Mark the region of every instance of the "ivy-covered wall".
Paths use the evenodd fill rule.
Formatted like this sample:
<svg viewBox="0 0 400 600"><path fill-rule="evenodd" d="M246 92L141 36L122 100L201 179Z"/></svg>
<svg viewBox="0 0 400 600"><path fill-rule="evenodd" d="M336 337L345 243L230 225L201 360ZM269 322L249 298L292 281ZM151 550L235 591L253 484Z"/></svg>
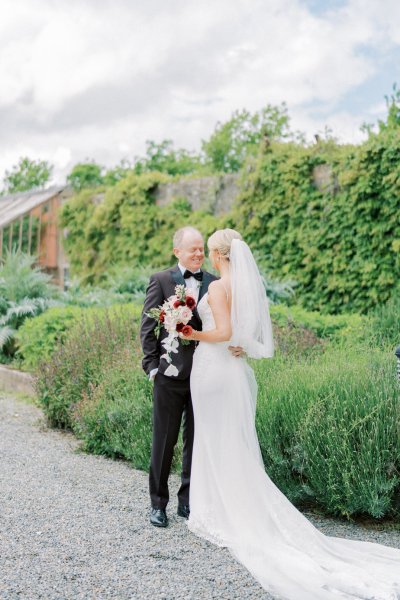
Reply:
<svg viewBox="0 0 400 600"><path fill-rule="evenodd" d="M255 164L251 172L247 172L242 183L243 191L238 200L233 215L235 224L252 246L261 250L268 269L274 277L294 277L298 282L298 301L306 308L334 313L358 311L363 312L387 300L400 286L400 128L371 135L368 141L357 147L342 147L330 142L307 147L284 144L272 146ZM315 184L315 166L326 163L332 166L332 184L321 190Z"/></svg>
<svg viewBox="0 0 400 600"><path fill-rule="evenodd" d="M173 179L159 173L148 173L141 175L133 174L122 180L115 186L105 189L104 199L98 204L92 200L99 195L99 190L83 190L63 206L59 223L69 231L64 243L65 249L69 257L72 275L78 275L88 282L92 283L100 281L110 265L151 265L156 269L166 268L173 263L172 244L172 237L175 230L183 225L192 224L200 229L206 239L217 228L224 226L224 219L203 211L193 211L187 200L183 198L178 198L163 207L156 204L155 193L158 185Z"/></svg>
<svg viewBox="0 0 400 600"><path fill-rule="evenodd" d="M157 186L175 180L167 175L156 173L128 176L113 187L104 189L104 200L100 203L92 202L100 192L84 190L63 206L61 223L69 232L65 245L71 264L71 271L89 282L98 282L111 264L152 265L155 269L168 267L173 262L171 238L175 229L186 224L197 226L207 238L216 228L229 226L238 229L261 259L265 271L276 280L294 279L298 282L295 301L309 310L318 310L323 313L366 312L400 290L400 125L391 127L383 127L360 146L341 146L332 141L324 141L309 146L291 143L272 143L256 158L251 159L243 169L240 185L241 190L231 211L219 217L212 214L212 202L209 211L193 210L186 198L176 198L168 204L159 206L156 201Z"/></svg>

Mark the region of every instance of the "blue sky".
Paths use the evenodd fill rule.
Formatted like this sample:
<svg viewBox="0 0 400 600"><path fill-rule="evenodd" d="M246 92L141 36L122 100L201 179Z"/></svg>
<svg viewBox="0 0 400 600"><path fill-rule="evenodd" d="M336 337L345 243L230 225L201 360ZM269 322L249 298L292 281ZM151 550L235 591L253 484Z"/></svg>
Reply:
<svg viewBox="0 0 400 600"><path fill-rule="evenodd" d="M385 115L385 94L390 94L394 82L400 82L400 2L396 0L340 0L328 2L317 0L182 0L146 0L39 0L33 3L28 0L3 0L0 9L0 129L0 177L23 155L47 160L55 165L55 181L62 183L75 162L90 159L109 166L144 153L146 140L173 139L178 147L199 150L202 139L209 137L217 122L227 120L236 109L259 110L267 104L287 103L293 128L305 132L310 141L327 126L340 141L358 143L364 138L360 128L363 122L374 122Z"/></svg>
<svg viewBox="0 0 400 600"><path fill-rule="evenodd" d="M347 3L346 0L331 0L327 1L319 0L303 0L303 4L309 9L311 13L317 16L324 16L331 12L346 6Z"/></svg>

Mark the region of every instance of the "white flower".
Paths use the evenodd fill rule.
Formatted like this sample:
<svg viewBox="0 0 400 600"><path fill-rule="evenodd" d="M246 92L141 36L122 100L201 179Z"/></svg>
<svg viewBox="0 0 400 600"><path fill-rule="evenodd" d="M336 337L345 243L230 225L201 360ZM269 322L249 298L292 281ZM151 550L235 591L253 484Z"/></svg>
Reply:
<svg viewBox="0 0 400 600"><path fill-rule="evenodd" d="M177 376L179 373L178 369L174 366L175 365L170 364L164 373L164 375L169 376Z"/></svg>
<svg viewBox="0 0 400 600"><path fill-rule="evenodd" d="M178 309L180 320L182 322L186 324L188 323L192 316L192 312L187 306L183 306Z"/></svg>

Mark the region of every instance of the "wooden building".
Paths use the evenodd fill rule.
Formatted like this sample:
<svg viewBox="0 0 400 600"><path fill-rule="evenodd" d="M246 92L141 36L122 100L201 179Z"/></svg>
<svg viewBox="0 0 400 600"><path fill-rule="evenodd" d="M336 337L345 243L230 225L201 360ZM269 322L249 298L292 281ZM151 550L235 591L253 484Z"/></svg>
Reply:
<svg viewBox="0 0 400 600"><path fill-rule="evenodd" d="M0 261L4 256L6 249L18 249L36 256L38 265L42 267L45 271L53 276L55 283L64 288L68 280L68 262L64 253L62 241L64 234L63 230L58 226L58 214L61 204L71 196L71 190L67 187L55 186L44 190L23 192L4 196L0 196Z"/></svg>

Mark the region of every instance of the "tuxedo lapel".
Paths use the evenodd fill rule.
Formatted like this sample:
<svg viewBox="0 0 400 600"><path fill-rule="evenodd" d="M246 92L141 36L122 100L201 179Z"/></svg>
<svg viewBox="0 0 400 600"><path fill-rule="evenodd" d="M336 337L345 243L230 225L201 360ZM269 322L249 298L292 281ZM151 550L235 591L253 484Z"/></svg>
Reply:
<svg viewBox="0 0 400 600"><path fill-rule="evenodd" d="M185 285L185 281L183 276L178 266L176 266L176 268L172 270L171 275L175 283L174 288L175 286L176 285Z"/></svg>

